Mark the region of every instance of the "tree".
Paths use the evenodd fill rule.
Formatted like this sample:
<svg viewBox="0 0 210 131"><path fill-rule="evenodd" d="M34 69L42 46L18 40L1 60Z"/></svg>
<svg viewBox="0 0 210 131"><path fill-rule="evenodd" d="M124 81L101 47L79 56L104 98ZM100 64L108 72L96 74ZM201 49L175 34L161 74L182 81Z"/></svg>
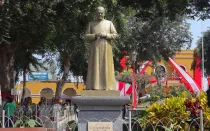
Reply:
<svg viewBox="0 0 210 131"><path fill-rule="evenodd" d="M125 41L125 45L130 51L134 51L134 50L138 52L137 61L152 60L154 63L162 59L168 60L168 56L169 57L173 56L176 52L181 50L181 48L189 48L191 44L191 35L189 31L189 24L187 23L181 18L175 21L171 22L166 18L160 18L163 24L158 23L161 22L157 19L156 21L143 21L142 19L134 17L129 21L128 22L128 32L130 32L127 41Z"/></svg>
<svg viewBox="0 0 210 131"><path fill-rule="evenodd" d="M4 4L0 9L0 47L1 55L0 60L1 64L0 69L1 70L0 77L0 84L3 89L9 91L14 85L14 68L18 69L19 68L25 69L26 67L15 67L15 60L20 52L24 52L24 57L22 58L25 62L24 66L27 66L30 62L26 59L28 54L37 54L41 53L42 54L46 52L46 46L50 43L52 28L51 20L53 13L51 9L53 2L49 1L39 0L40 1L26 0L28 1L16 0L14 1L4 0Z"/></svg>
<svg viewBox="0 0 210 131"><path fill-rule="evenodd" d="M89 12L84 6L79 6L79 4L84 5L88 4L86 3L86 4L79 1L76 1L72 3L71 1L61 1L55 5L53 9L56 11L56 15L54 20L55 28L54 45L55 43L56 50L59 54L58 60L59 64L60 70L63 74L62 78L58 81L57 80L56 89L56 98L59 99L62 89L68 77L68 76L70 69L71 60L75 60L73 59L79 60L76 58L71 58L76 55L74 54L86 47L82 38L86 24L85 19L85 17L88 21L88 17L84 15L83 14L83 17L80 16L84 13L85 14ZM81 55L86 52L80 52ZM87 2L88 1L83 1L86 2ZM82 25L83 25L85 26L81 26Z"/></svg>
<svg viewBox="0 0 210 131"><path fill-rule="evenodd" d="M198 17L203 20L203 19L207 19L210 18L210 4L209 0L119 0L120 4L127 7L132 7L137 10L137 12L136 16L140 18L153 19L153 20L156 19L155 15L155 14L158 15L160 17L166 17L170 19L170 20L174 20L181 15L181 16L186 15L194 19L196 17ZM151 8L152 10L156 10L156 12L154 15L154 12L151 12Z"/></svg>

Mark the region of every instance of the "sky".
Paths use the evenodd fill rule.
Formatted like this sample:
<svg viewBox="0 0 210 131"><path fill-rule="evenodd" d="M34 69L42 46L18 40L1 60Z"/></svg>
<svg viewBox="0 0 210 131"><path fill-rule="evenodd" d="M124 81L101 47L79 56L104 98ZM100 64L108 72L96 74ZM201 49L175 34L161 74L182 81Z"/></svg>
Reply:
<svg viewBox="0 0 210 131"><path fill-rule="evenodd" d="M200 21L196 20L187 20L188 23L190 23L190 31L192 34L193 41L192 42L191 49L194 49L196 47L196 43L199 38L200 36L201 38L202 28L203 26L203 30L204 32L207 31L208 27L210 27L210 19L204 21L198 20Z"/></svg>

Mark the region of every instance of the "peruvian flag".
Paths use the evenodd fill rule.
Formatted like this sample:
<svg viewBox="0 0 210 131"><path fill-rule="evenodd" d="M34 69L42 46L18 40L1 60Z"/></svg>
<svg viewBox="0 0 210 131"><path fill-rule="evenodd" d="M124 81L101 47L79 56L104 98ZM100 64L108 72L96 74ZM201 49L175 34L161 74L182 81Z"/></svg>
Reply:
<svg viewBox="0 0 210 131"><path fill-rule="evenodd" d="M146 69L151 62L152 61L147 61L145 62L140 66L139 71L140 74L144 74Z"/></svg>
<svg viewBox="0 0 210 131"><path fill-rule="evenodd" d="M193 93L199 93L201 88L199 86L188 73L185 72L179 65L175 63L173 59L169 58L169 63L176 71L181 78L181 80L185 85L188 90Z"/></svg>
<svg viewBox="0 0 210 131"><path fill-rule="evenodd" d="M117 81L116 84L117 85L116 89L120 91L120 96L124 96L129 95L132 93L132 86L129 84L121 81Z"/></svg>
<svg viewBox="0 0 210 131"><path fill-rule="evenodd" d="M131 97L133 98L132 101L132 108L136 108L137 104L138 104L138 100L136 88L136 78L135 69L133 66L132 81L132 85L129 84L124 82L118 81L116 83L116 89L120 91L120 96L132 95L130 94L134 95Z"/></svg>
<svg viewBox="0 0 210 131"><path fill-rule="evenodd" d="M203 78L205 80L203 82L204 86L202 84L202 70L200 68L201 61L200 56L199 56L197 51L195 49L195 56L194 61L195 59L196 65L194 71L194 79L197 84L202 88L202 86L205 88L202 90L207 91L208 90L208 86L210 83L208 83L208 81L207 77Z"/></svg>

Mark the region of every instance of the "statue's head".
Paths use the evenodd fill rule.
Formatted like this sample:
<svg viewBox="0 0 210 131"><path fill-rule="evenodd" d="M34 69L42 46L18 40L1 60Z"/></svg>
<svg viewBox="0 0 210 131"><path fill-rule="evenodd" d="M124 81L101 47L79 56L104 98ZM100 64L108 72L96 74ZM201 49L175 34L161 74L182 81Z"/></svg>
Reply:
<svg viewBox="0 0 210 131"><path fill-rule="evenodd" d="M104 7L99 6L99 7L96 8L96 16L97 20L103 20L105 15L105 11Z"/></svg>

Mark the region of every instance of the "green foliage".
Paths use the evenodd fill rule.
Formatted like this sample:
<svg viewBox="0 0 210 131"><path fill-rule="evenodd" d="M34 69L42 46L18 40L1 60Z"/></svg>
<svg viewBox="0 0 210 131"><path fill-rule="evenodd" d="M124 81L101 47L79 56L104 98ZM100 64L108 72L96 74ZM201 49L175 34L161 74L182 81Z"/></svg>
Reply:
<svg viewBox="0 0 210 131"><path fill-rule="evenodd" d="M121 81L127 83L132 84L132 73L125 70L122 72L122 73L117 75L116 78L117 81ZM145 83L146 85L149 81L150 76L145 74L135 74L137 86L141 86L141 84Z"/></svg>
<svg viewBox="0 0 210 131"><path fill-rule="evenodd" d="M171 87L168 89L167 96L169 98L173 96L177 97L178 96L182 93L185 92L187 97L191 97L192 95L186 88L185 86L181 86L177 87L173 86L175 87Z"/></svg>
<svg viewBox="0 0 210 131"><path fill-rule="evenodd" d="M152 122L153 123L157 123L161 122L159 121L161 118L163 125L168 125L169 123L179 125L183 119L184 119L190 116L188 112L186 112L186 108L187 107L183 106L185 101L185 95L181 95L183 96L177 97L166 98L163 103L157 104L159 103L155 103L146 110L148 114L146 117L146 119L150 119ZM172 127L177 127L178 126L174 126ZM175 129L177 128L173 128Z"/></svg>
<svg viewBox="0 0 210 131"><path fill-rule="evenodd" d="M191 96L190 92L186 89L187 88L183 86L175 87L177 86L167 88L162 86L159 87L151 88L152 89L148 91L148 95L149 93L151 97L148 100L148 101L153 102L154 102L167 98L176 97L180 96L181 93L185 92L187 97L190 97Z"/></svg>
<svg viewBox="0 0 210 131"><path fill-rule="evenodd" d="M43 1L41 0L36 1L30 0L25 1L19 0L12 1L8 0L4 0L4 4L0 7L0 42L1 48L4 46L8 47L9 46L13 48L8 48L8 54L13 58L14 56L14 62L10 63L11 68L15 70L18 76L21 71L30 71L29 64L33 65L34 67L41 66L40 62L37 58L33 56L34 54L43 55L47 52L52 42L52 35L53 31L52 18L55 12L51 9L54 2L50 0ZM12 59L9 56L8 59ZM7 62L6 64L1 66L6 66ZM6 53L3 55L7 55ZM9 76L12 77L14 76Z"/></svg>
<svg viewBox="0 0 210 131"><path fill-rule="evenodd" d="M210 129L209 125L210 113L210 109L207 105L207 97L205 92L199 92L201 93L197 96L187 96L186 92L182 92L177 96L164 99L164 101L160 102L156 102L149 107L143 115L139 115L136 119L140 122L142 126L149 129L151 125L149 125L147 121L143 119L149 120L152 124L156 125L160 125L160 129L158 126L157 128L161 130L170 130L168 131L175 130L187 130L189 129L193 131L199 128L197 126L194 122L193 124L193 119L197 118L199 115L199 108L201 107L203 111L204 121L204 127L205 131ZM191 116L196 115L195 118Z"/></svg>
<svg viewBox="0 0 210 131"><path fill-rule="evenodd" d="M68 129L66 130L74 131L78 131L78 126L76 122L77 121L71 120L73 121L69 121L67 124L68 126L67 127Z"/></svg>
<svg viewBox="0 0 210 131"><path fill-rule="evenodd" d="M25 1L18 0L14 1L5 0L4 4L0 10L1 19L1 25L0 23L1 28L5 28L5 24L9 25L9 27L7 31L5 30L5 32L0 32L2 33L0 37L1 41L5 41L3 39L6 34L10 37L6 40L11 44L16 44L22 48L24 47L29 50L32 49L36 51L43 51L45 46L43 45L48 44L51 34L50 34L52 29L51 24L52 20L49 16L53 15L54 12L51 9L52 2L48 1L35 1L31 0ZM6 23L4 24L3 22L6 21Z"/></svg>
<svg viewBox="0 0 210 131"><path fill-rule="evenodd" d="M17 118L19 118L15 121L14 126L15 127L40 127L44 126L40 123L39 119L35 119L37 118L33 116L33 114L32 110L31 105L28 105L27 109L26 107L25 107L18 112L16 112Z"/></svg>
<svg viewBox="0 0 210 131"><path fill-rule="evenodd" d="M163 59L168 60L168 56L169 57L173 56L176 52L181 50L181 48L189 48L191 44L191 35L189 31L189 24L184 21L182 17L172 22L165 18L157 18L157 19L153 21L147 20L149 21L145 21L141 18L137 18L135 17L131 19L130 19L127 25L128 33L127 39L124 44L127 50L130 51L136 50L138 54L137 58L137 62L138 61L152 60L155 63L160 60Z"/></svg>
<svg viewBox="0 0 210 131"><path fill-rule="evenodd" d="M147 113L146 114L143 118L152 121L150 122L154 124L158 124L161 126L160 129L161 130L164 128L168 130L172 129L170 128L176 129L183 119L189 117L189 113L187 112L186 111L186 107L182 105L184 105L186 95L187 94L183 93L178 97L176 97L166 98L163 102L159 103L155 103L146 110ZM143 121L143 119L139 117L138 121L142 124L142 126L146 127L149 125L147 125L148 123Z"/></svg>
<svg viewBox="0 0 210 131"><path fill-rule="evenodd" d="M198 99L200 105L203 111L204 119L205 117L208 121L209 124L210 116L210 109L207 104L207 96L206 92L201 92L199 96L196 97L196 99Z"/></svg>
<svg viewBox="0 0 210 131"><path fill-rule="evenodd" d="M206 19L210 18L209 12L210 6L210 4L208 0L140 0L142 1L134 0L120 0L120 2L123 6L127 6L135 8L137 10L137 14L136 14L139 18L152 19L152 20L156 19L156 16L162 17L166 17L170 19L170 20L174 20L181 15L186 15L189 17L193 18L198 17L201 19ZM155 10L156 13L152 13L151 10Z"/></svg>
<svg viewBox="0 0 210 131"><path fill-rule="evenodd" d="M26 119L24 120L17 120L15 123L14 127L42 127L41 123L40 123L36 120L30 119Z"/></svg>

